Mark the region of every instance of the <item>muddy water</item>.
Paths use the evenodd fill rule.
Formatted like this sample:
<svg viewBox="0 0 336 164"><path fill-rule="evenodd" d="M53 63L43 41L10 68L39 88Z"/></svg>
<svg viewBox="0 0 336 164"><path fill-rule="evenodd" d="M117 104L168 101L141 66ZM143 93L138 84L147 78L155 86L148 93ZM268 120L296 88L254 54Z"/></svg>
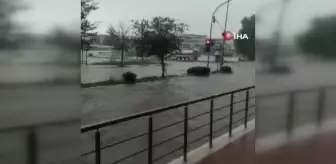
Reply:
<svg viewBox="0 0 336 164"><path fill-rule="evenodd" d="M255 84L255 67L254 63L239 63L234 65L234 75L214 75L206 78L194 77L186 77L151 83L145 83L132 86L122 85L106 87L89 88L82 91L84 102L82 124L86 125L101 121L107 120L172 104L205 96L237 89ZM257 93L264 94L275 92L325 85L331 85L336 84L335 77L331 76L333 70L335 70L335 64L315 63L309 64L300 62L292 66L293 70L293 74L283 75L257 74ZM276 97L264 99L258 109L258 128L258 135L265 135L285 129L288 96L284 95ZM144 150L144 152L126 160L119 162L124 164L133 163L147 163L147 135L124 144L109 148L103 150L103 161L108 162L115 161L140 150ZM124 139L147 132L148 122L147 118L143 118L116 126L102 129L102 145L109 145ZM295 126L316 120L315 115L318 93L314 92L302 93L296 99L296 113ZM176 122L183 120L184 113L182 108L154 116L154 129ZM160 131L154 134L154 144L157 144L170 138L178 135L183 132L183 124L179 124L171 128ZM177 148L183 144L183 137L180 137L154 148L154 159L159 158L163 155ZM326 117L333 118L336 114L335 110L332 109L336 91L333 89L329 89L327 94L326 103ZM189 106L191 116L207 111L209 108L209 102L205 102ZM208 115L205 115L189 122L189 129L193 129L208 123ZM83 153L93 149L93 133L83 135L84 143ZM196 139L207 134L209 130L207 126L188 136L190 140ZM163 163L183 154L181 149L171 155L157 161L157 163ZM222 98L215 101L215 108L222 106L228 103L229 98ZM224 110L215 114L216 119L227 115L229 110ZM194 148L208 141L207 137L197 143L190 145L190 149ZM215 125L215 129L219 129L225 126L228 122L224 120ZM84 157L89 162L93 163L93 155ZM239 99L244 98L244 94L237 94L234 98ZM239 110L241 106L237 105L234 110ZM224 133L227 129L219 132ZM234 119L239 119L239 115Z"/></svg>
<svg viewBox="0 0 336 164"><path fill-rule="evenodd" d="M254 67L254 63L238 63L233 65L234 74L228 75L212 75L208 77L189 77L175 78L164 81L149 83L144 83L133 85L121 85L104 87L90 88L82 90L82 95L84 100L82 124L86 125L144 111L198 98L254 85L255 80ZM109 145L124 139L147 132L148 124L147 118L143 118L115 126L102 129L102 145ZM115 161L133 153L147 148L147 135L126 143L102 150L103 162L108 162ZM183 120L184 112L182 107L174 110L154 115L154 129ZM180 135L183 131L183 124L177 124L177 125L154 133L154 145L162 142L172 137ZM183 142L183 137L182 136L161 145L154 146L154 160L159 158L163 155L181 146ZM209 111L211 102L207 101L189 106L189 113L190 117ZM209 113L189 121L189 129L192 130L208 123L209 121ZM142 153L126 160L119 163L146 163L147 157L147 150ZM189 142L195 140L209 133L209 125L189 134ZM83 153L93 149L93 133L88 133L83 136L85 142ZM216 109L229 103L229 97L224 97L215 100L214 105ZM157 163L163 163L181 155L182 150L179 150L174 153L157 161ZM214 129L218 130L224 127L228 124L228 119L224 119L214 124ZM214 114L215 119L226 116L229 111L229 107L219 111ZM208 137L190 145L190 150L207 141ZM238 101L245 98L245 93L235 94L235 99ZM244 103L235 105L235 110L239 110L244 107ZM238 120L244 116L240 113L235 116L234 120ZM93 155L85 157L89 162L93 162ZM222 129L217 135L227 132L227 128ZM252 99L250 104L254 104ZM251 107L251 114L253 110Z"/></svg>

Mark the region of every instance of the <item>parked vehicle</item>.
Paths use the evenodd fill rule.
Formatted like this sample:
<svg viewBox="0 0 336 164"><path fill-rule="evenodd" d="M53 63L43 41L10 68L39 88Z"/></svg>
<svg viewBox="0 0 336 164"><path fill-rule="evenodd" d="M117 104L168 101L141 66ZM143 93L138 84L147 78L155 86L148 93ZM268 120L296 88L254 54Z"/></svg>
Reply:
<svg viewBox="0 0 336 164"><path fill-rule="evenodd" d="M201 55L200 54L197 50L183 50L180 52L175 52L175 54L171 54L173 55L168 59L173 60L181 60L194 61L199 59L197 58Z"/></svg>

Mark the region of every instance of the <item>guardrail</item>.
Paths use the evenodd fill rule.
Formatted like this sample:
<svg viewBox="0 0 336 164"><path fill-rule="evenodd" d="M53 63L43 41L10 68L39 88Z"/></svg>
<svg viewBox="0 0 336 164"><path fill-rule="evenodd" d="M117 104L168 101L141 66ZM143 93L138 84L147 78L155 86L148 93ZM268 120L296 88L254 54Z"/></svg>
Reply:
<svg viewBox="0 0 336 164"><path fill-rule="evenodd" d="M256 106L253 104L248 104L248 99L253 99L256 97L250 97L251 95L249 91L255 87L253 86L229 92L211 96L175 105L129 116L98 124L81 128L81 132L84 133L91 131L95 131L95 143L96 149L81 155L84 156L91 154L95 154L95 160L100 162L100 151L109 148L119 145L136 138L148 136L148 141L152 141L153 134L161 130L183 123L188 125L188 121L197 117L208 115L210 121L197 128L191 129L182 129L188 133L207 127L209 128L209 133L190 142L187 137L183 145L178 149L166 154L168 155L176 151L184 149L183 154L186 161L187 157L188 146L201 139L208 137L209 147L212 147L213 134L214 134L224 129L229 127L229 132L232 133L233 115L244 112L244 117L237 121L243 121L246 126L247 117L253 117L254 113L249 116L248 112L250 108ZM149 123L153 123L152 119L154 115L177 108L179 107L184 107L185 119L182 121L173 123L159 128L153 129L153 125L148 127L148 133L146 133L122 140L110 145L101 145L100 140L100 135L99 130L104 127L112 126L138 118L143 117L148 117ZM264 95L258 93L258 100L267 100L279 96L288 95L288 108L286 108L286 129L289 135L295 130L295 122L294 124L297 109L296 107L297 103L296 99L300 94L309 92L318 93L317 99L316 121L317 125L321 125L328 115L327 106L327 100L333 101L332 96L328 100L328 95L326 91L331 91L330 89L336 89L336 86L325 86L315 88L281 92L277 92L273 94L268 93ZM3 134L15 132L24 132L25 137L22 139L26 140L27 145L23 146L26 150L22 150L27 153L27 158L25 161L30 164L35 164L39 163L40 154L39 153L38 146L41 138L37 136L40 128L59 126L80 125L80 119L70 120L57 122L45 123L38 125L33 125L7 128L5 129L0 129L0 134ZM198 102L208 101L206 100L210 100L210 106L209 111L190 117L188 117L188 111L193 109L187 107ZM231 103L226 106L214 108L214 99L225 96L230 96L230 101ZM181 134L156 144L149 144L148 148L137 154L144 153L149 150L153 150L152 148L170 141L177 137L181 137L185 138L185 133ZM215 122L228 118L230 124L218 129L212 129ZM214 120L214 112L226 109L230 108L230 115L224 116ZM234 100L233 95L240 92L245 92L246 96L245 100L238 101ZM234 105L245 102L245 108L233 112ZM128 158L130 158L137 155L133 153L124 158L112 163L118 163ZM152 159L153 154L147 154L152 163L153 163L161 159L160 158ZM256 102L258 106L258 101L256 101Z"/></svg>
<svg viewBox="0 0 336 164"><path fill-rule="evenodd" d="M14 127L11 127L0 129L0 135L4 135L19 132L21 137L22 134L24 136L22 137L23 141L15 141L20 143L22 142L25 144L21 146L25 147L22 151L26 153L27 158L23 160L25 163L30 164L38 164L43 162L40 162L41 156L41 150L38 149L42 146L40 142L41 142L41 137L39 134L39 130L44 128L61 127L66 127L80 124L80 118L76 119L63 120L52 122L48 122L37 124ZM0 154L0 160L1 158L1 154ZM42 138L45 139L47 138Z"/></svg>
<svg viewBox="0 0 336 164"><path fill-rule="evenodd" d="M332 91L332 89L336 89L336 86L323 86L321 87L317 87L306 89L300 89L280 92L264 94L258 94L258 98L256 102L257 105L260 111L263 113L264 111L260 110L261 101L267 101L272 99L273 98L284 96L287 96L286 102L280 104L284 104L288 105L284 108L285 110L285 128L286 134L290 136L294 131L297 127L295 126L296 116L304 116L307 114L305 113L296 113L301 111L297 110L299 105L298 98L302 98L302 95L299 94L303 94L307 95L310 93L316 93L317 95L315 99L316 100L316 104L314 113L316 117L314 119L316 120L310 120L305 124L303 125L315 123L319 128L322 125L323 121L327 120L326 116L327 112L326 106L328 100L327 91ZM272 126L273 129L278 129L280 128L276 128ZM332 101L332 98L330 98L329 101ZM312 103L314 102L310 102L308 103ZM314 121L316 122L311 122Z"/></svg>
<svg viewBox="0 0 336 164"><path fill-rule="evenodd" d="M256 87L252 86L232 91L198 99L170 106L157 109L120 118L113 120L100 123L94 125L86 126L81 128L81 132L84 133L88 132L95 131L95 149L85 153L81 156L86 156L91 154L95 154L95 164L101 164L102 162L101 152L103 149L110 148L120 145L132 140L142 137L147 136L148 143L147 148L141 150L114 161L111 164L115 164L140 154L147 152L148 164L152 164L169 155L176 152L176 151L183 150L183 155L185 163L187 160L188 147L189 145L207 137L208 137L209 147L212 148L212 145L214 134L228 127L228 132L230 137L232 136L233 126L234 123L243 121L246 129L249 117L253 116L256 113L249 114L249 108L254 106L254 104L249 104L249 100L256 97L250 97L250 90ZM106 127L112 126L139 118L143 118L148 117L148 132L125 139L122 140L109 145L101 145L101 134L100 129ZM153 126L153 117L157 114L179 108L184 107L184 119L180 121L154 129ZM177 125L183 123L183 133L170 138L159 143L153 144L153 134L164 129ZM154 159L153 156L153 148L178 138L179 137L183 137L183 145L165 154ZM189 106L200 102L209 101L210 101L209 111L204 112L191 117L189 117ZM188 121L208 114L209 116L209 122L198 127L193 129L188 129ZM205 127L209 127L209 133L199 138L189 142L188 133L201 129ZM230 104L214 109L214 99L225 96L230 96ZM219 121L224 119L229 118L229 124L219 129L214 130L213 124ZM214 112L225 109L229 108L229 115L214 119ZM241 92L245 92L245 99L237 101L234 100L234 95ZM244 117L234 122L233 116L244 111ZM234 105L245 102L244 108L239 110L234 111Z"/></svg>

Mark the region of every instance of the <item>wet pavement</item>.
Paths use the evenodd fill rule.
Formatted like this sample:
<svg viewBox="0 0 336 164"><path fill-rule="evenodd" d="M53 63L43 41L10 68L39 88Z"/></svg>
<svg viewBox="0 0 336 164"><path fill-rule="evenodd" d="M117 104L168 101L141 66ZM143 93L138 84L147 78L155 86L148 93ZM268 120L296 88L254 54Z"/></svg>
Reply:
<svg viewBox="0 0 336 164"><path fill-rule="evenodd" d="M328 132L330 133L325 133L317 135L299 143L292 144L288 144L279 148L259 154L256 157L255 163L258 164L334 164L336 161L335 155L336 149L336 132Z"/></svg>
<svg viewBox="0 0 336 164"><path fill-rule="evenodd" d="M334 156L336 151L336 132L330 132L317 135L300 142L301 143L288 143L278 148L257 154L255 152L255 132L250 132L243 137L228 145L216 152L200 161L198 164L221 164L225 163L240 164L334 164L336 160Z"/></svg>
<svg viewBox="0 0 336 164"><path fill-rule="evenodd" d="M255 132L248 132L250 133L246 134L237 140L231 143L220 150L201 160L198 164L221 164L225 163L234 164L256 164L254 163L255 155Z"/></svg>

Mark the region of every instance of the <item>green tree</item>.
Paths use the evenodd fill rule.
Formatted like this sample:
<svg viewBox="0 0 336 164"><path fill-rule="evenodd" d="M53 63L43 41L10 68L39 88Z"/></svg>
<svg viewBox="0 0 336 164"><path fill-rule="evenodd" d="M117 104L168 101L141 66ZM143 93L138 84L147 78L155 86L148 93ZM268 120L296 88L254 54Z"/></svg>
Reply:
<svg viewBox="0 0 336 164"><path fill-rule="evenodd" d="M50 30L47 35L44 36L41 41L46 44L56 48L56 50L62 52L57 55L55 59L58 64L63 65L63 64L67 65L73 63L78 61L78 53L77 53L80 47L80 43L78 39L78 35L75 31L58 26L53 27L55 28L50 29Z"/></svg>
<svg viewBox="0 0 336 164"><path fill-rule="evenodd" d="M336 16L331 16L327 17L317 18L312 21L311 26L306 32L298 36L297 41L298 47L305 53L312 56L317 57L321 57L325 59L336 59L336 51L335 47L336 43Z"/></svg>
<svg viewBox="0 0 336 164"><path fill-rule="evenodd" d="M165 60L167 55L177 50L180 50L180 48L182 40L182 34L186 31L184 30L188 30L187 25L182 23L177 23L175 19L168 17L154 17L150 22L150 31L148 37L148 42L150 49L150 53L151 55L155 55L159 58L161 66L162 72L161 77L165 79L166 65Z"/></svg>
<svg viewBox="0 0 336 164"><path fill-rule="evenodd" d="M265 39L260 39L260 38L255 40L255 47L256 51L258 54L257 58L261 60L259 61L265 64L271 65L272 62L275 61L275 55L277 48L276 36L274 34L272 37Z"/></svg>
<svg viewBox="0 0 336 164"><path fill-rule="evenodd" d="M86 65L87 63L87 52L92 48L91 45L95 42L95 38L97 34L96 32L92 32L97 28L97 22L90 22L88 19L88 15L93 11L98 9L98 2L95 1L97 0L81 0L81 49L82 59L85 51L86 61Z"/></svg>
<svg viewBox="0 0 336 164"><path fill-rule="evenodd" d="M19 30L20 30L18 24L15 23L13 19L14 14L21 11L25 9L27 9L27 7L23 5L21 1L15 0L10 0L12 1L6 0L0 0L0 49L14 49L19 47L21 43L26 41L25 38L26 38L24 34L20 34L14 33L14 31Z"/></svg>
<svg viewBox="0 0 336 164"><path fill-rule="evenodd" d="M76 51L78 52L79 45L78 38L74 32L63 28L61 27L56 26L51 30L49 35L47 36L45 41L50 44L53 45L55 45L65 50L72 51Z"/></svg>
<svg viewBox="0 0 336 164"><path fill-rule="evenodd" d="M140 19L142 20L132 20L132 27L134 35L133 42L134 44L137 48L137 53L138 51L141 58L142 63L144 58L144 53L148 51L147 50L148 46L147 47L148 39L147 41L149 34L150 28L149 21L145 19Z"/></svg>
<svg viewBox="0 0 336 164"><path fill-rule="evenodd" d="M117 29L110 25L107 31L107 32L109 36L109 40L112 46L116 49L121 51L121 57L120 66L123 67L124 65L124 52L127 51L128 51L129 47L130 39L129 35L130 29L124 23L120 23Z"/></svg>
<svg viewBox="0 0 336 164"><path fill-rule="evenodd" d="M238 39L234 40L234 44L236 49L238 53L240 53L244 56L249 58L251 60L255 60L255 15L254 15L250 17L246 17L241 21L242 27L239 31L240 34L245 34L247 35L249 39Z"/></svg>

